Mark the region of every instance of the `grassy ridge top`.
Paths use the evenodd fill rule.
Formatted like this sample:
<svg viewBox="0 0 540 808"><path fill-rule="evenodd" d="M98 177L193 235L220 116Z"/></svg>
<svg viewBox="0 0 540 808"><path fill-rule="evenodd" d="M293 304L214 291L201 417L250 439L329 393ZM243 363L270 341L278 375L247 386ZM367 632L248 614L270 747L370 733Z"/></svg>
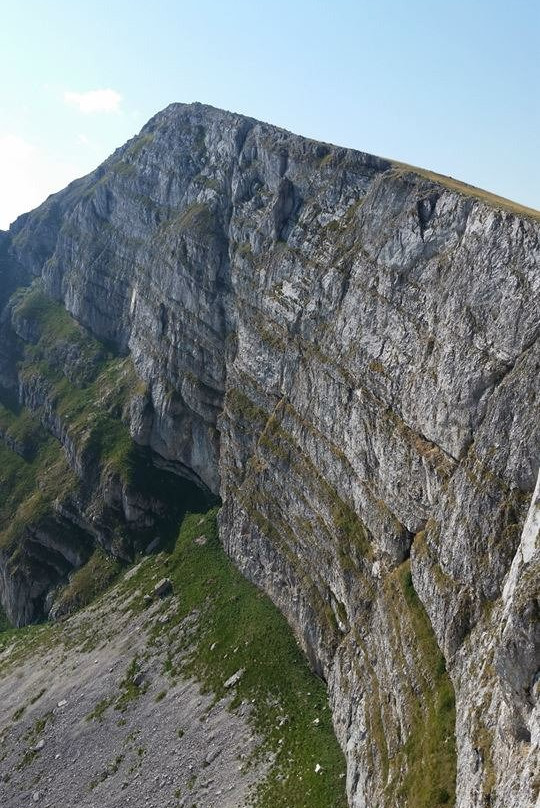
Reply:
<svg viewBox="0 0 540 808"><path fill-rule="evenodd" d="M495 208L506 211L518 216L532 219L540 223L540 211L535 209L524 206L516 202L456 179L450 176L443 175L432 171L396 161L392 161L392 175L405 177L412 174L431 181L440 185L447 189L458 193L462 195L472 197L483 203Z"/></svg>

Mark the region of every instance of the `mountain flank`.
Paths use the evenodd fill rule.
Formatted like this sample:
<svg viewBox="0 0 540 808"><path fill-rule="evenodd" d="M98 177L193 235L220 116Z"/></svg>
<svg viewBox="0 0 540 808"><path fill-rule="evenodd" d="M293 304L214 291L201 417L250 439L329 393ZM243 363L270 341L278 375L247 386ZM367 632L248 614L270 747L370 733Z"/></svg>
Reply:
<svg viewBox="0 0 540 808"><path fill-rule="evenodd" d="M174 554L180 526L188 514L218 506L219 541L236 567L280 608L315 673L327 686L334 731L346 759L346 797L353 808L488 808L534 805L538 788L539 696L538 548L540 214L461 183L371 155L305 139L249 118L197 104L172 104L93 172L18 219L0 239L0 595L8 620L17 627L51 618L72 621L101 587L80 598L75 577L107 560L125 567L152 553ZM296 775L273 804L314 806ZM339 786L320 805L341 804Z"/></svg>

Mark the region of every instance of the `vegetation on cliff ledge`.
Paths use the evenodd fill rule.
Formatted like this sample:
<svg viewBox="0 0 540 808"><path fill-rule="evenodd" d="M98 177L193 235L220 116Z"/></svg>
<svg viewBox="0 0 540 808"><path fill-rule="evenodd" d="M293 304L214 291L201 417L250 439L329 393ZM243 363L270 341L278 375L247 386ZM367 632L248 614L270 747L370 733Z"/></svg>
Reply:
<svg viewBox="0 0 540 808"><path fill-rule="evenodd" d="M388 805L404 806L418 808L434 808L452 806L455 800L456 766L455 725L456 718L454 688L446 670L444 657L438 647L429 618L413 586L409 559L390 575L385 584L385 594L396 632L395 645L403 655L402 685L407 696L409 726L405 741L398 755L391 761L386 762L391 777L387 789ZM407 773L402 777L403 768Z"/></svg>

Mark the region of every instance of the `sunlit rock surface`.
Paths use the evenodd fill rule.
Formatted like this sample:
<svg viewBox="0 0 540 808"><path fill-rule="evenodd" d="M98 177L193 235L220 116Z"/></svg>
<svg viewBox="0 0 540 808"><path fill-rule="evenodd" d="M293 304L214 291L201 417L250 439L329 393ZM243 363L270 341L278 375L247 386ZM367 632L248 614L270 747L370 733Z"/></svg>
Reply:
<svg viewBox="0 0 540 808"><path fill-rule="evenodd" d="M182 475L223 500L220 525L222 544L244 574L266 591L286 615L314 667L328 682L336 732L348 759L348 796L352 806L438 806L456 803L458 808L532 806L538 782L538 519L532 503L540 453L538 419L540 224L533 214L486 198L481 192L365 154L307 140L247 118L199 105L173 104L96 170L18 220L0 244L3 313L0 382L64 444L68 464L85 484L70 505L69 525L80 519L81 545L98 541L117 554L102 503L93 534L89 515L105 500L123 523L140 522L150 529L160 504L102 470L96 477L62 426L62 416L36 371L23 378L15 365L23 349L40 338L9 296L16 285L37 283L100 343L130 361L136 383L127 384L119 412L134 439L163 471ZM21 623L33 614L32 598L47 598L47 580L35 591L5 555L0 559L3 605ZM53 359L67 377L86 365L72 349ZM50 588L83 559L73 558L51 577ZM51 532L34 539L47 555Z"/></svg>

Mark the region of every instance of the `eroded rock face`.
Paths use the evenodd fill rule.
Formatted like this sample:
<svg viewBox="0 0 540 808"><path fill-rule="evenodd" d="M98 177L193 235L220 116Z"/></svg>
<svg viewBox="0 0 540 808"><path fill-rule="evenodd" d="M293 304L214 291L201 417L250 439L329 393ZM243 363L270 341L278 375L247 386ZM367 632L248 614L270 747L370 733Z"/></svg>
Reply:
<svg viewBox="0 0 540 808"><path fill-rule="evenodd" d="M171 105L91 175L75 183L14 223L5 250L21 276L40 278L45 290L98 338L129 354L144 385L131 399L128 416L133 439L152 450L163 466L185 475L222 498L221 535L224 546L245 575L263 588L285 613L316 670L328 680L336 730L347 756L351 806L444 805L453 800L453 704L448 671L456 696L457 806L532 806L538 745L537 691L538 527L534 514L525 522L537 476L540 444L538 418L540 226L533 216L519 215L375 157L310 141L243 117L197 105ZM436 737L443 777L432 777L423 738ZM420 792L417 785L431 779L435 790ZM1 378L9 380L8 364L0 362Z"/></svg>

